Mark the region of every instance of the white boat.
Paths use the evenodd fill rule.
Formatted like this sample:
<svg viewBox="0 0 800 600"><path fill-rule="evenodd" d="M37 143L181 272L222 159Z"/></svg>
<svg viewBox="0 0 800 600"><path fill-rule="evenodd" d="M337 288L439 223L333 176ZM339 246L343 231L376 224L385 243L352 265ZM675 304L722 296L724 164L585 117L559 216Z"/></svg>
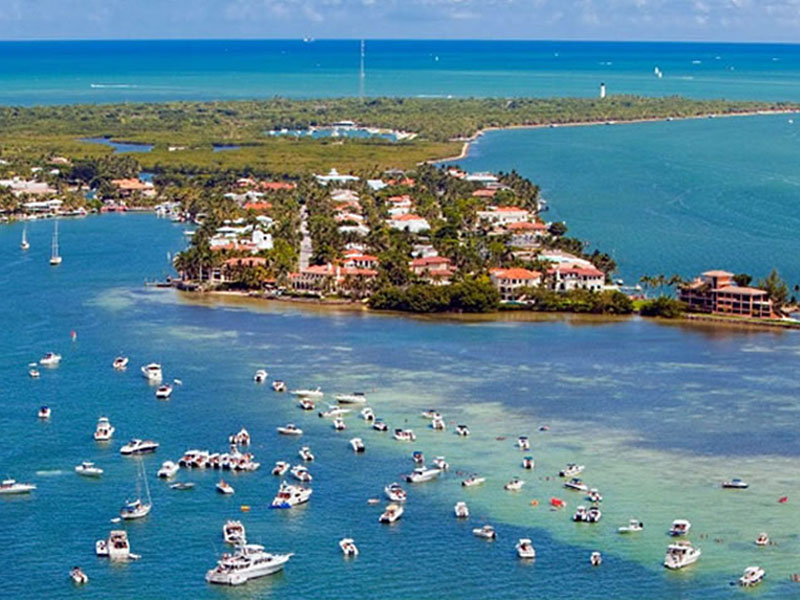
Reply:
<svg viewBox="0 0 800 600"><path fill-rule="evenodd" d="M311 411L315 409L315 404L312 400L305 398L301 398L298 403L298 405L302 410Z"/></svg>
<svg viewBox="0 0 800 600"><path fill-rule="evenodd" d="M504 489L508 491L521 491L522 487L525 485L525 481L522 480L516 477L513 478L513 479L504 485Z"/></svg>
<svg viewBox="0 0 800 600"><path fill-rule="evenodd" d="M442 470L438 468L433 468L419 467L415 469L410 474L406 475L406 481L410 483L421 483L431 481L441 475Z"/></svg>
<svg viewBox="0 0 800 600"><path fill-rule="evenodd" d="M365 452L365 446L361 438L356 437L351 439L349 443L354 452L361 453Z"/></svg>
<svg viewBox="0 0 800 600"><path fill-rule="evenodd" d="M727 481L722 482L722 489L747 489L749 486L749 484L739 478L734 478Z"/></svg>
<svg viewBox="0 0 800 600"><path fill-rule="evenodd" d="M525 458L524 456L522 463L522 467L525 469L533 469L535 465L534 459L530 456L526 456Z"/></svg>
<svg viewBox="0 0 800 600"><path fill-rule="evenodd" d="M103 469L98 467L92 462L87 461L83 461L80 465L77 465L74 469L77 474L87 477L99 477L104 473Z"/></svg>
<svg viewBox="0 0 800 600"><path fill-rule="evenodd" d="M30 248L30 244L27 239L27 225L24 225L23 229L21 242L20 245L21 250L25 251L29 249Z"/></svg>
<svg viewBox="0 0 800 600"><path fill-rule="evenodd" d="M446 425L444 419L440 417L436 417L431 421L430 427L434 430L439 431L443 431L446 429Z"/></svg>
<svg viewBox="0 0 800 600"><path fill-rule="evenodd" d="M306 483L312 482L313 478L309 471L305 466L301 465L295 465L290 472L293 477L299 481Z"/></svg>
<svg viewBox="0 0 800 600"><path fill-rule="evenodd" d="M485 477L479 477L473 474L466 479L461 482L462 487L471 487L483 484L486 480Z"/></svg>
<svg viewBox="0 0 800 600"><path fill-rule="evenodd" d="M122 356L118 356L113 361L112 365L115 370L123 370L127 367L129 360L127 357Z"/></svg>
<svg viewBox="0 0 800 600"><path fill-rule="evenodd" d="M51 412L52 412L50 408L46 406L41 406L37 414L38 418L41 419L49 419L51 416Z"/></svg>
<svg viewBox="0 0 800 600"><path fill-rule="evenodd" d="M364 407L360 412L360 417L368 422L374 422L376 417L374 411L369 407Z"/></svg>
<svg viewBox="0 0 800 600"><path fill-rule="evenodd" d="M515 547L516 551L519 558L528 560L535 559L536 555L535 549L532 543L532 540L528 538L520 538L517 543Z"/></svg>
<svg viewBox="0 0 800 600"><path fill-rule="evenodd" d="M599 503L603 501L603 497L600 493L598 489L593 488L589 490L587 495L587 499L594 503Z"/></svg>
<svg viewBox="0 0 800 600"><path fill-rule="evenodd" d="M675 570L683 568L696 562L701 555L701 550L692 546L691 542L685 540L668 545L667 551L664 562L664 567Z"/></svg>
<svg viewBox="0 0 800 600"><path fill-rule="evenodd" d="M221 480L216 484L216 488L218 492L224 495L231 495L235 493L234 488L228 483L223 480Z"/></svg>
<svg viewBox="0 0 800 600"><path fill-rule="evenodd" d="M593 566L599 566L601 565L603 560L602 557L601 553L597 551L595 551L591 553L590 558L590 564Z"/></svg>
<svg viewBox="0 0 800 600"><path fill-rule="evenodd" d="M57 366L60 362L63 357L59 354L51 352L47 352L39 361L39 364L43 366L52 367Z"/></svg>
<svg viewBox="0 0 800 600"><path fill-rule="evenodd" d="M169 399L173 391L172 385L167 384L163 384L158 387L155 392L156 398L163 399Z"/></svg>
<svg viewBox="0 0 800 600"><path fill-rule="evenodd" d="M36 379L40 377L40 372L35 368L30 368L28 373L30 377Z"/></svg>
<svg viewBox="0 0 800 600"><path fill-rule="evenodd" d="M393 436L395 440L402 441L415 441L416 437L412 430L406 429L396 428L394 432Z"/></svg>
<svg viewBox="0 0 800 600"><path fill-rule="evenodd" d="M277 494L269 507L273 509L288 509L294 506L308 502L312 494L313 490L302 486L289 484L283 480Z"/></svg>
<svg viewBox="0 0 800 600"><path fill-rule="evenodd" d="M758 536L755 541L756 546L766 546L770 544L770 539L767 533L763 532L758 535Z"/></svg>
<svg viewBox="0 0 800 600"><path fill-rule="evenodd" d="M321 418L338 418L344 416L352 411L349 409L343 408L336 405L329 405L328 410L319 412L318 415Z"/></svg>
<svg viewBox="0 0 800 600"><path fill-rule="evenodd" d="M402 505L392 503L385 508L384 512L380 515L378 519L380 523L390 524L396 522L402 515L404 511Z"/></svg>
<svg viewBox="0 0 800 600"><path fill-rule="evenodd" d="M517 441L517 445L519 449L525 451L530 449L530 442L527 436L519 436Z"/></svg>
<svg viewBox="0 0 800 600"><path fill-rule="evenodd" d="M455 431L457 435L464 437L466 437L470 435L470 431L467 425L464 424L460 424L456 426L456 430Z"/></svg>
<svg viewBox="0 0 800 600"><path fill-rule="evenodd" d="M575 522L585 522L586 520L587 511L585 507L581 505L577 507L572 519Z"/></svg>
<svg viewBox="0 0 800 600"><path fill-rule="evenodd" d="M184 491L192 489L195 487L195 483L191 482L177 482L170 485L170 488L175 490Z"/></svg>
<svg viewBox="0 0 800 600"><path fill-rule="evenodd" d="M137 481L137 499L127 502L120 511L120 517L125 520L132 520L142 518L148 515L152 508L152 500L150 494L149 486L145 475L143 462L139 460L139 471ZM144 484L145 494L145 500L142 500L141 489L142 482Z"/></svg>
<svg viewBox="0 0 800 600"><path fill-rule="evenodd" d="M124 455L135 455L155 452L159 445L157 442L150 440L133 439L128 443L120 448L120 453Z"/></svg>
<svg viewBox="0 0 800 600"><path fill-rule="evenodd" d="M281 476L286 473L289 469L291 465L287 462L283 461L279 461L275 463L272 471L272 475Z"/></svg>
<svg viewBox="0 0 800 600"><path fill-rule="evenodd" d="M423 465L425 461L423 453L420 451L414 451L412 454L412 459L414 463L420 466L422 466Z"/></svg>
<svg viewBox="0 0 800 600"><path fill-rule="evenodd" d="M251 442L251 437L248 431L243 427L242 427L238 433L229 436L229 443L234 445L249 446Z"/></svg>
<svg viewBox="0 0 800 600"><path fill-rule="evenodd" d="M454 509L454 513L457 518L469 518L469 510L466 502L460 501L455 504Z"/></svg>
<svg viewBox="0 0 800 600"><path fill-rule="evenodd" d="M446 471L449 470L449 463L444 459L446 458L442 456L438 456L433 459L433 463L436 467L442 471Z"/></svg>
<svg viewBox="0 0 800 600"><path fill-rule="evenodd" d="M618 529L618 533L623 534L633 533L637 532L642 531L644 526L642 522L637 519L630 519L628 525L619 527Z"/></svg>
<svg viewBox="0 0 800 600"><path fill-rule="evenodd" d="M298 427L294 424L290 423L285 426L278 427L277 430L279 434L286 435L299 436L303 434L303 430Z"/></svg>
<svg viewBox="0 0 800 600"><path fill-rule="evenodd" d="M342 538L338 544L344 556L349 557L353 557L358 556L359 552L357 546L352 538Z"/></svg>
<svg viewBox="0 0 800 600"><path fill-rule="evenodd" d="M575 477L583 472L584 466L573 463L569 463L566 467L559 472L559 476L564 477Z"/></svg>
<svg viewBox="0 0 800 600"><path fill-rule="evenodd" d="M749 566L744 570L743 575L738 579L738 584L743 587L753 587L761 583L765 576L765 570L758 566Z"/></svg>
<svg viewBox="0 0 800 600"><path fill-rule="evenodd" d="M577 478L572 478L572 479L564 483L563 487L574 491L587 492L590 490L587 484L583 483L581 479Z"/></svg>
<svg viewBox="0 0 800 600"><path fill-rule="evenodd" d="M346 429L347 427L344 421L341 417L337 417L333 420L332 427L333 429L337 431L342 431Z"/></svg>
<svg viewBox="0 0 800 600"><path fill-rule="evenodd" d="M96 555L106 557L113 561L118 561L137 560L139 556L131 552L130 544L128 539L127 532L123 530L112 530L108 539L96 541Z"/></svg>
<svg viewBox="0 0 800 600"><path fill-rule="evenodd" d="M168 479L173 477L179 472L180 466L176 463L170 460L163 462L161 468L158 470L157 475L160 478L164 478Z"/></svg>
<svg viewBox="0 0 800 600"><path fill-rule="evenodd" d="M224 554L215 567L207 572L205 578L208 583L234 586L243 584L250 580L273 574L282 570L293 554L273 554L265 551L263 546L254 544L241 544L232 555Z"/></svg>
<svg viewBox="0 0 800 600"><path fill-rule="evenodd" d="M17 482L13 479L7 479L0 482L0 495L11 495L29 493L34 490L38 487L34 484L23 483Z"/></svg>
<svg viewBox="0 0 800 600"><path fill-rule="evenodd" d="M51 250L51 256L49 261L50 265L55 266L62 264L62 258L59 253L58 232L58 221L56 220L54 224L54 230L52 239Z"/></svg>
<svg viewBox="0 0 800 600"><path fill-rule="evenodd" d="M254 375L253 379L255 382L260 384L266 382L268 375L267 371L263 369L258 369Z"/></svg>
<svg viewBox="0 0 800 600"><path fill-rule="evenodd" d="M82 585L88 583L89 579L87 575L82 570L79 566L74 566L70 571L69 575L71 580L77 585Z"/></svg>
<svg viewBox="0 0 800 600"><path fill-rule="evenodd" d="M337 402L341 404L365 404L367 401L366 395L361 392L354 392L350 394L339 394L334 397Z"/></svg>
<svg viewBox="0 0 800 600"><path fill-rule="evenodd" d="M670 535L675 537L687 535L691 528L691 524L688 520L682 519L677 519L673 521L673 522L669 531Z"/></svg>
<svg viewBox="0 0 800 600"><path fill-rule="evenodd" d="M309 446L302 446L298 452L301 459L308 462L314 461L315 457L311 450Z"/></svg>
<svg viewBox="0 0 800 600"><path fill-rule="evenodd" d="M96 441L109 441L113 436L115 429L106 417L100 417L97 422L96 429L93 436Z"/></svg>
<svg viewBox="0 0 800 600"><path fill-rule="evenodd" d="M497 533L493 526L488 524L478 528L474 528L472 531L473 535L484 539L493 540L497 539Z"/></svg>
<svg viewBox="0 0 800 600"><path fill-rule="evenodd" d="M272 389L276 392L285 392L287 388L287 387L284 381L280 380L276 380L272 382Z"/></svg>
<svg viewBox="0 0 800 600"><path fill-rule="evenodd" d="M595 506L591 506L586 513L585 522L590 523L596 523L600 521L602 517L602 513L600 509Z"/></svg>
<svg viewBox="0 0 800 600"><path fill-rule="evenodd" d="M388 424L381 419L377 417L374 421L372 425L372 429L377 431L384 432L388 432L389 428Z"/></svg>
<svg viewBox="0 0 800 600"><path fill-rule="evenodd" d="M153 382L160 382L163 377L162 368L160 364L156 363L149 363L148 365L142 366L140 370L142 374L148 381Z"/></svg>
<svg viewBox="0 0 800 600"><path fill-rule="evenodd" d="M316 399L321 399L325 394L320 390L322 389L318 387L314 389L298 389L291 392L294 396Z"/></svg>
<svg viewBox="0 0 800 600"><path fill-rule="evenodd" d="M384 492L387 498L393 502L405 502L407 498L406 492L399 483L394 482L384 487Z"/></svg>
<svg viewBox="0 0 800 600"><path fill-rule="evenodd" d="M432 420L433 419L437 417L441 417L441 415L437 410L433 409L429 409L422 412L421 415L424 418Z"/></svg>
<svg viewBox="0 0 800 600"><path fill-rule="evenodd" d="M246 543L246 531L244 526L241 521L235 520L227 520L222 529L224 542L236 545Z"/></svg>

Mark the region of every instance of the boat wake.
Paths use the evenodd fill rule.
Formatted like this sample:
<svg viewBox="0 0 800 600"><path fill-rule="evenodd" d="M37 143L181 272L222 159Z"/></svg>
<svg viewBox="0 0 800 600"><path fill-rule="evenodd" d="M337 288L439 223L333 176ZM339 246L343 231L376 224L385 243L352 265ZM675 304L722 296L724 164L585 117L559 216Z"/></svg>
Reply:
<svg viewBox="0 0 800 600"><path fill-rule="evenodd" d="M39 476L56 476L64 474L64 471L59 469L55 469L53 470L40 470L36 471L36 475Z"/></svg>
<svg viewBox="0 0 800 600"><path fill-rule="evenodd" d="M138 86L134 84L109 84L95 83L91 83L90 87L94 89L120 89L137 88Z"/></svg>

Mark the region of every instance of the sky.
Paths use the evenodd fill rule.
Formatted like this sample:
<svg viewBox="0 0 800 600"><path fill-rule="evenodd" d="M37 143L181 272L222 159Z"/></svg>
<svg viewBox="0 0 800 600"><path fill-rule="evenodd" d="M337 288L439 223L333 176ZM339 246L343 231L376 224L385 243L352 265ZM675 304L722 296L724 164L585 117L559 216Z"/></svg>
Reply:
<svg viewBox="0 0 800 600"><path fill-rule="evenodd" d="M716 41L749 42L800 42L800 0L0 0L0 40L37 39L262 38L294 38L308 36L319 38L550 39Z"/></svg>

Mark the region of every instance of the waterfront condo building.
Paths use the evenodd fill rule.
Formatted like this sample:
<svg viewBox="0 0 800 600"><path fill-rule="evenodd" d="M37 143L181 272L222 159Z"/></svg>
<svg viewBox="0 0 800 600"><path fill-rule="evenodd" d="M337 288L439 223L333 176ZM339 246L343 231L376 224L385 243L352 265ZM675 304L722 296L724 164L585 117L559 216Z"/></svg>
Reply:
<svg viewBox="0 0 800 600"><path fill-rule="evenodd" d="M688 305L689 311L696 312L713 313L756 318L770 318L775 316L771 300L769 299L766 291L750 287L738 286L733 279L733 273L719 270L711 270L703 273L688 284L683 285L679 291L679 299Z"/></svg>

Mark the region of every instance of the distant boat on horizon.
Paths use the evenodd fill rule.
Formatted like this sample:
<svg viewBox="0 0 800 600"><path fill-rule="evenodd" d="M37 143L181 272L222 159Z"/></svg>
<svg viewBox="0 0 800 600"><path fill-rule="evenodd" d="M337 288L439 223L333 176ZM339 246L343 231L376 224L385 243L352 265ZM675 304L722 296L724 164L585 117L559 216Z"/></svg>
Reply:
<svg viewBox="0 0 800 600"><path fill-rule="evenodd" d="M55 266L62 264L62 258L59 254L58 233L58 221L55 221L51 252L50 265Z"/></svg>
<svg viewBox="0 0 800 600"><path fill-rule="evenodd" d="M30 248L30 244L27 240L27 225L24 225L22 234L22 238L21 242L20 247L23 251L27 250Z"/></svg>

